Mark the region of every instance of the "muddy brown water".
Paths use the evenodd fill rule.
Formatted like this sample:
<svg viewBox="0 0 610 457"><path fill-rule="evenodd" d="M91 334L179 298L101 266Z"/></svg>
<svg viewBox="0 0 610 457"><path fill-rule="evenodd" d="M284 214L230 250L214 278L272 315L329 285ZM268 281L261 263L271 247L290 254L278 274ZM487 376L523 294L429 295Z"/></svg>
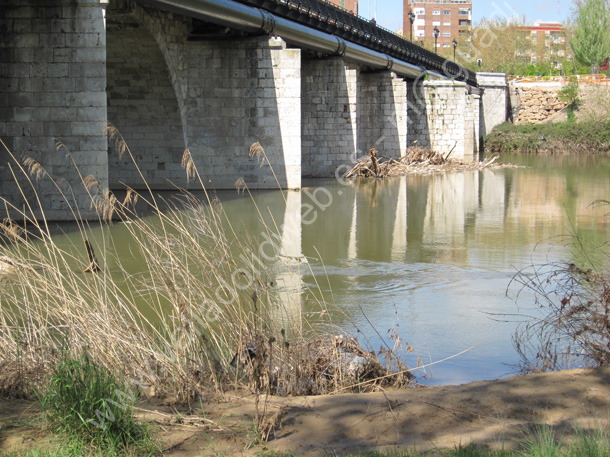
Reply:
<svg viewBox="0 0 610 457"><path fill-rule="evenodd" d="M339 181L335 179L307 180L302 191L256 191L253 198L233 191L216 192L235 228L254 237L259 254L289 267L293 273L287 274L280 268L273 269L280 299L290 304L286 313L316 319L321 311L320 298L328 305L326 314L346 333L352 333L374 350L393 345L396 335L415 349L403 355L411 367L419 361L428 364L459 354L463 354L415 372L420 383L432 385L455 384L514 375L518 359L511 340L518 318L511 315L526 312L531 301L524 293L518 307L514 301L518 288L509 285L516 272L529 265L564 260L579 262L583 260L564 235L575 233L591 246L598 246L608 240L610 225L606 216L610 207L590 207L593 201L610 198L610 157L583 156L540 157L512 156L500 160L525 167L383 179ZM115 222L109 229L118 251L126 254L123 262L133 273L141 269L141 259L130 254L124 225ZM68 223L55 229L65 232L65 241L82 249L82 242ZM266 236L260 213L267 224L277 226L277 236Z"/></svg>

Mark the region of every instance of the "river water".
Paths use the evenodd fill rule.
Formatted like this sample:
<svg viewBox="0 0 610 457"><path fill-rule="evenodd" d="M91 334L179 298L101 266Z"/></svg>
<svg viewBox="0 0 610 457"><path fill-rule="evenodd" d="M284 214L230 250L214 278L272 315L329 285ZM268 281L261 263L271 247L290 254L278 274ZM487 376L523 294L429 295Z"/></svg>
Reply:
<svg viewBox="0 0 610 457"><path fill-rule="evenodd" d="M513 315L528 308L528 295L523 295L518 309L514 299L519 288L508 286L516 272L529 265L558 260L577 260L565 234L578 233L587 242L597 246L608 240L607 207L590 208L593 201L610 197L610 157L548 157L514 156L501 159L523 167L375 180L310 180L302 191L262 191L253 193L253 198L233 191L217 192L234 227L257 239L262 252L276 244L283 257L298 266L298 276L278 274L275 279L294 312L315 317L321 311L319 299L326 303L334 323L345 333L353 333L376 350L385 344L392 346L391 329L415 350L406 356L410 366L415 366L418 357L426 364L461 354L417 372L419 382L430 385L458 384L476 380L500 378L514 373L518 358L512 344L512 337L518 318ZM269 225L275 224L280 232L276 240L266 240L260 214ZM114 224L110 230L120 233L121 224Z"/></svg>

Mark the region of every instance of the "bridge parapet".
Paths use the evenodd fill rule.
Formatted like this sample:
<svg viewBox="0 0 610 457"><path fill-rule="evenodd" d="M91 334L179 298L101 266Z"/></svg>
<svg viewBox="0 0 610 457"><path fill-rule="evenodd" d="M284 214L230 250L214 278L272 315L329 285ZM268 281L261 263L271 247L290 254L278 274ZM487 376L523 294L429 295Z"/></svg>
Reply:
<svg viewBox="0 0 610 457"><path fill-rule="evenodd" d="M473 86L478 85L475 75L464 68L444 58L409 41L387 29L329 3L318 0L236 0L242 3L263 9L279 16L333 35L399 59L407 61L412 64L457 80L464 81Z"/></svg>

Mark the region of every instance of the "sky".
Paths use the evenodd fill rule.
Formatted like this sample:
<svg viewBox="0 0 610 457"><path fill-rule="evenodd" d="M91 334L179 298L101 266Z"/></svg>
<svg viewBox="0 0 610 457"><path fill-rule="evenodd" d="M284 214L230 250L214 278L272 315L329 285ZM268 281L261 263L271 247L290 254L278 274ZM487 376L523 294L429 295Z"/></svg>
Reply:
<svg viewBox="0 0 610 457"><path fill-rule="evenodd" d="M473 0L473 21L474 25L478 24L483 17L509 17L513 14L519 17L526 15L529 24L538 20L547 21L564 21L569 17L573 2L573 0ZM359 14L367 18L375 17L375 3L377 10L376 19L378 24L393 31L403 27L403 0L359 0Z"/></svg>

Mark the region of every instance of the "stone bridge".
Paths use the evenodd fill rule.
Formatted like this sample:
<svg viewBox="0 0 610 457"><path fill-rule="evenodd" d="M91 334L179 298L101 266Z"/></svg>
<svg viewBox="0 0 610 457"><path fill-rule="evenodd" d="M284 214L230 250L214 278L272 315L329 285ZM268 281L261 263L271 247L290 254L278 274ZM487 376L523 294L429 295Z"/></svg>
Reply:
<svg viewBox="0 0 610 457"><path fill-rule="evenodd" d="M0 140L0 193L7 202L2 212L14 214L21 211L54 220L74 219L71 208L80 210L82 217L96 217L91 207L91 198L110 189L167 189L180 188L232 189L241 177L251 189L300 187L301 177L330 177L343 173L373 146L387 156L400 156L409 145L416 143L461 158L477 157L480 137L494 125L506 119L507 94L504 74L478 74L475 86L317 31L307 40L298 37L286 20L230 0L166 0L4 0L0 10ZM236 5L234 17L198 11L200 4ZM188 150L201 177L188 179L181 161ZM251 144L259 142L265 153L265 166L261 166L262 157L248 157ZM258 29L244 18L260 15L263 26ZM336 52L327 52L324 44L334 42L338 45ZM119 132L125 143L117 143L114 133ZM281 27L266 27L277 20ZM303 35L304 25L295 30Z"/></svg>

